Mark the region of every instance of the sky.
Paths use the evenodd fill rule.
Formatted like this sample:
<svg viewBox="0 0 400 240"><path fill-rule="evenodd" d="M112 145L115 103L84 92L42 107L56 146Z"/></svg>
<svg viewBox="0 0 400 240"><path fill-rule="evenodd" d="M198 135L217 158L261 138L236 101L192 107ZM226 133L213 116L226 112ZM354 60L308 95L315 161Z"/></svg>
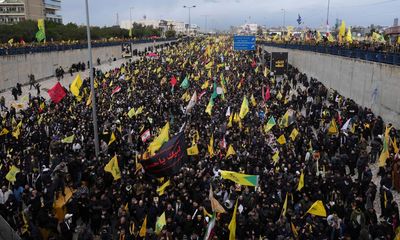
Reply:
<svg viewBox="0 0 400 240"><path fill-rule="evenodd" d="M227 30L232 26L237 26L248 22L271 27L282 26L285 18L285 26L297 26L297 18L299 13L304 23L307 27L320 27L326 24L328 0L144 0L89 0L91 25L104 26L116 25L118 12L119 21L130 19L130 8L132 8L132 20L143 19L144 15L148 19L164 19L188 22L189 17L188 10L183 8L184 5L189 6L197 5L191 10L191 23L199 26L204 30L207 18L207 29ZM387 26L392 26L394 17L400 17L400 0L330 0L330 12L329 16L330 26L335 25L335 18L344 19L347 26L368 26L372 24ZM62 0L62 13L64 23L72 22L79 24L85 24L85 0Z"/></svg>

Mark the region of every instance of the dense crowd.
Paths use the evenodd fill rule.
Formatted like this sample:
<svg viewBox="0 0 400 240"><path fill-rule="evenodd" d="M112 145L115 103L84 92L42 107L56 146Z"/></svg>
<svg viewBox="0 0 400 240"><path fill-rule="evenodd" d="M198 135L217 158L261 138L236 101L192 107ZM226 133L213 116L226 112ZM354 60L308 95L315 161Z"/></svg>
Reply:
<svg viewBox="0 0 400 240"><path fill-rule="evenodd" d="M100 139L100 156L95 158L89 80L83 80L79 99L72 95L66 86L67 95L57 105L39 96L30 99L28 108L20 110L12 108L2 111L0 179L0 214L23 239L71 239L75 233L81 239L203 239L212 214L209 192L211 185L214 196L227 212L218 214L211 239L229 239L229 223L236 208L236 239L394 239L399 222L398 204L393 198L393 191L400 191L400 165L397 144L399 137L397 130L372 113L370 109L364 108L290 66L285 76L276 76L266 67L270 57L261 49L251 52L233 51L230 37L212 37L170 44L158 51L159 58L142 57L136 61L129 61L117 68L104 73L97 71L95 81ZM170 125L170 138L183 129L188 146L197 145L200 154L190 156L177 175L158 179L148 176L139 163L145 160L147 147L167 121ZM260 176L257 187L243 186L219 177L219 170L227 170ZM305 213L316 200L321 200L327 212L326 218ZM116 179L103 169L115 155L118 160L121 178ZM388 158L380 162L386 128L390 138ZM154 232L157 218L164 213L166 218L166 224L158 235ZM249 112L242 118L238 118L244 96L249 100ZM278 124L289 108L295 113L289 124ZM19 168L15 181L5 180L12 166ZM185 109L195 91L197 102L188 114ZM380 161L378 184L372 181L374 176L370 166L376 167ZM141 136L146 130L150 130L152 137L143 143ZM161 193L155 190L169 180L171 184ZM277 124L269 129L265 127L273 116ZM304 173L304 186L298 191L299 177ZM331 133L332 121L337 124L337 132ZM283 134L287 141L281 144L276 141ZM227 154L228 146L232 146L234 153ZM142 110L128 115L133 108ZM298 131L297 136L291 136L294 129ZM141 233L146 224L145 238ZM211 97L215 105L209 107ZM109 141L114 134L116 141ZM64 140L73 135L72 141ZM189 84L182 84L186 78Z"/></svg>

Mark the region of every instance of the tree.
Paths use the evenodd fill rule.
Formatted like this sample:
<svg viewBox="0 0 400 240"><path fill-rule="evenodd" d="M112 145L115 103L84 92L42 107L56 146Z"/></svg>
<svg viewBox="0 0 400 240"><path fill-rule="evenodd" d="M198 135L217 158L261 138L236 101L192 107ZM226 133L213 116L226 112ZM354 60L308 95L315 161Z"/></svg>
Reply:
<svg viewBox="0 0 400 240"><path fill-rule="evenodd" d="M174 30L167 30L165 34L166 38L174 38L176 35L176 31Z"/></svg>

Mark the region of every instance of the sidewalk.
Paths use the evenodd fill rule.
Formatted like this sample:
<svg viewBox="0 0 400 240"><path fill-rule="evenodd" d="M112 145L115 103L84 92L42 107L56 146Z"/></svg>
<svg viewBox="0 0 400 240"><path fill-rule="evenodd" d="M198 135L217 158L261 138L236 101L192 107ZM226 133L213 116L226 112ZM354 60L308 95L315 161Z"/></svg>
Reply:
<svg viewBox="0 0 400 240"><path fill-rule="evenodd" d="M18 100L16 101L11 93L11 89L4 92L0 94L0 96L5 96L5 103L8 108L12 104L23 104L23 108L27 107L29 92L32 96L37 96L37 92L34 87L30 90L28 85L22 87L22 95L18 96ZM47 101L49 98L49 94L48 96L47 90L53 87L57 82L56 77L52 77L48 79L40 82L40 96L44 97ZM109 62L105 62L99 66L95 66L96 69L100 69L104 72L108 71L117 67L120 67L121 64L129 61L129 57L125 59L118 59L117 61L113 61L110 66ZM61 84L68 89L69 84L74 80L78 73L78 72L73 73L73 77L67 72L66 72L63 79L59 80ZM89 68L84 72L79 72L82 79L89 77ZM132 61L136 60L140 57L133 56L135 57L131 57Z"/></svg>

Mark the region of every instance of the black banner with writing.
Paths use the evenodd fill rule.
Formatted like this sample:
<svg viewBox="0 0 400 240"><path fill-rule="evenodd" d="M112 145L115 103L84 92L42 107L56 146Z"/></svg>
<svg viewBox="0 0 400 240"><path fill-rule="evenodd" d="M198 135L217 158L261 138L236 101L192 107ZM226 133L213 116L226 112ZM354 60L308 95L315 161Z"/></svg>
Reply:
<svg viewBox="0 0 400 240"><path fill-rule="evenodd" d="M286 73L287 72L288 64L288 52L272 52L271 55L271 71L274 72L275 75L282 75Z"/></svg>
<svg viewBox="0 0 400 240"><path fill-rule="evenodd" d="M147 174L158 178L160 177L169 176L177 174L180 170L183 164L187 158L187 154L185 138L183 131L172 138L166 143L161 147L157 154L153 156L146 160L140 161Z"/></svg>

